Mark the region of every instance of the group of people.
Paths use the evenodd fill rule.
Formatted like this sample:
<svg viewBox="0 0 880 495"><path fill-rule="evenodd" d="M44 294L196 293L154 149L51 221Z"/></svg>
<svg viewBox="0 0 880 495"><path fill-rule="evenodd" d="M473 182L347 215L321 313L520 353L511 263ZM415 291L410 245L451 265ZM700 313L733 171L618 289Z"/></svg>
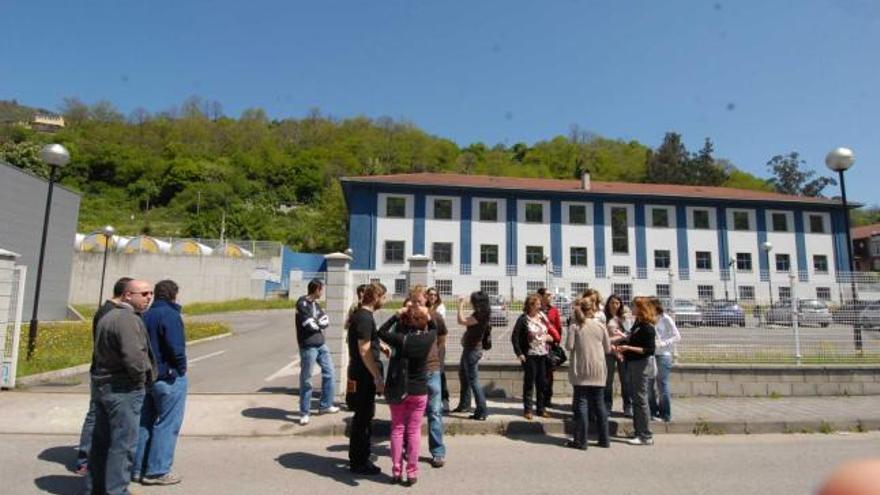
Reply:
<svg viewBox="0 0 880 495"><path fill-rule="evenodd" d="M180 306L177 302L179 287L173 280L162 280L153 287L149 282L123 277L114 284L112 297L101 306L93 317L92 328L94 345L90 371L90 404L82 429L75 472L86 477L86 492L92 494L127 494L130 481L148 485L172 485L182 481L172 470L176 445L183 419L188 386L187 373L186 339Z"/></svg>

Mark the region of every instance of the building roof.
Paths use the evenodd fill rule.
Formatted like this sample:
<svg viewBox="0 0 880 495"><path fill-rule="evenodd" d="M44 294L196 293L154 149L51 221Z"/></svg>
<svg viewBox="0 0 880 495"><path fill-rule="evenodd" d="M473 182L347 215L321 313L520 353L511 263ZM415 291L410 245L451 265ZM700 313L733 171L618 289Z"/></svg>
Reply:
<svg viewBox="0 0 880 495"><path fill-rule="evenodd" d="M497 177L491 176L437 173L415 173L348 177L341 178L343 182L373 183L429 187L434 186L534 191L612 195L656 196L676 198L691 198L728 200L782 202L833 206L842 204L837 199L819 198L789 195L779 193L721 187L662 184L591 181L588 192L581 189L581 180L568 180L537 178Z"/></svg>
<svg viewBox="0 0 880 495"><path fill-rule="evenodd" d="M857 227L851 229L851 238L856 239L869 238L875 236L880 235L880 223L873 224Z"/></svg>

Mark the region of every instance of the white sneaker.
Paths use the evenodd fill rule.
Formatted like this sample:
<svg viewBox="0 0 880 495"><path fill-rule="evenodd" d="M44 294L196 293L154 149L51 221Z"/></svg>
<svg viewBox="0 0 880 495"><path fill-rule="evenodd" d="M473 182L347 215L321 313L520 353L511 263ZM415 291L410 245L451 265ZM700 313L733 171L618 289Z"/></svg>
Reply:
<svg viewBox="0 0 880 495"><path fill-rule="evenodd" d="M340 412L340 408L338 406L332 405L326 409L322 409L318 412L320 412L320 414L332 414Z"/></svg>
<svg viewBox="0 0 880 495"><path fill-rule="evenodd" d="M307 425L309 423L310 417L309 415L304 415L300 417L299 422L300 425L303 426Z"/></svg>
<svg viewBox="0 0 880 495"><path fill-rule="evenodd" d="M654 444L653 438L644 438L636 437L629 440L628 442L630 445L641 446L649 446Z"/></svg>

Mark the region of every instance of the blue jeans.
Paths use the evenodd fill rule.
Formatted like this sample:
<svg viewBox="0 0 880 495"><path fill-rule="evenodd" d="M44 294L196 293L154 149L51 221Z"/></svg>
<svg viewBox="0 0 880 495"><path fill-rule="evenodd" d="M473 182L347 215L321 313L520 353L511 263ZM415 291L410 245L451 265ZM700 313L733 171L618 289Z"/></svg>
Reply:
<svg viewBox="0 0 880 495"><path fill-rule="evenodd" d="M609 441L609 433L608 414L604 402L604 386L581 386L575 385L572 403L573 419L573 441L581 448L587 448L589 417L593 414L597 420L599 445L607 445Z"/></svg>
<svg viewBox="0 0 880 495"><path fill-rule="evenodd" d="M479 372L478 365L482 355L482 350L474 348L464 348L462 354L459 365L460 389L461 387L459 407L469 408L471 401L471 394L475 396L476 404L475 416L481 416L487 413L486 399L482 388L479 382Z"/></svg>
<svg viewBox="0 0 880 495"><path fill-rule="evenodd" d="M83 423L77 454L77 459L74 469L78 470L82 467L87 466L89 453L91 447L92 439L95 423L97 404L97 395L95 383L90 378L90 397L89 408Z"/></svg>
<svg viewBox="0 0 880 495"><path fill-rule="evenodd" d="M312 366L317 362L321 369L322 387L319 408L323 410L330 408L333 404L333 398L335 389L333 364L328 346L324 344L320 346L300 348L301 371L300 376L300 406L299 411L301 416L308 415L310 407L313 389L311 381Z"/></svg>
<svg viewBox="0 0 880 495"><path fill-rule="evenodd" d="M446 451L443 439L442 406L441 372L439 371L427 373L428 403L426 410L426 414L428 418L428 431L429 449L433 458L441 458L445 457Z"/></svg>
<svg viewBox="0 0 880 495"><path fill-rule="evenodd" d="M175 377L174 382L156 381L146 396L140 422L138 442L134 465L132 469L132 476L158 477L171 472L176 445L184 416L188 380L186 376Z"/></svg>
<svg viewBox="0 0 880 495"><path fill-rule="evenodd" d="M95 386L96 398L96 410L94 430L88 462L89 474L86 480L86 493L97 495L126 495L130 493L128 489L138 436L138 426L145 394L144 388L112 383Z"/></svg>
<svg viewBox="0 0 880 495"><path fill-rule="evenodd" d="M670 376L673 363L673 359L671 355L656 355L655 358L657 368L656 385L655 391L655 380L649 380L649 402L652 415L660 417L664 421L671 421L671 403L669 383Z"/></svg>

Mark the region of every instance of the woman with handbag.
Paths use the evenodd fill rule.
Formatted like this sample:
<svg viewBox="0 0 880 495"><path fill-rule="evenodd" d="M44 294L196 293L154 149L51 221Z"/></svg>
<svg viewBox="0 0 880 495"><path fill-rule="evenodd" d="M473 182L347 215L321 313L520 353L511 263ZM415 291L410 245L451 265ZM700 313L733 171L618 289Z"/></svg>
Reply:
<svg viewBox="0 0 880 495"><path fill-rule="evenodd" d="M554 369L564 363L566 359L565 354L561 346L562 328L562 323L559 310L552 304L554 296L552 292L543 287L536 291L541 298L541 310L546 316L551 325L556 331L559 338L548 344L548 360L546 364L546 387L544 395L544 409L552 408L553 385L554 379Z"/></svg>
<svg viewBox="0 0 880 495"><path fill-rule="evenodd" d="M591 415L595 417L598 427L599 447L610 448L608 417L602 396L607 371L604 356L611 351L610 342L605 326L593 317L598 306L593 296L579 299L575 304L573 309L574 323L568 328L564 348L570 352L569 379L573 387L573 395L572 410L574 414L574 430L573 439L567 442L565 446L586 450L589 419Z"/></svg>
<svg viewBox="0 0 880 495"><path fill-rule="evenodd" d="M385 387L385 395L391 411L391 428L390 437L392 464L392 483L404 483L403 473L404 443L406 447L406 485L411 486L417 482L419 471L418 465L422 419L425 415L428 398L427 373L426 364L428 355L435 343L437 335L436 330L429 328L430 315L426 307L410 303L391 318L378 330L379 338L393 349L393 356L389 364L389 371ZM392 327L396 327L392 333Z"/></svg>
<svg viewBox="0 0 880 495"><path fill-rule="evenodd" d="M606 356L606 365L607 371L604 398L606 409L610 415L612 410L613 398L613 383L615 374L619 376L623 413L627 417L632 417L632 406L630 402L629 388L626 376L626 362L615 352L609 352ZM604 312L607 332L612 344L616 344L628 336L625 330L626 324L625 307L620 297L613 293L608 298L604 307Z"/></svg>
<svg viewBox="0 0 880 495"><path fill-rule="evenodd" d="M530 294L524 304L523 313L518 319L514 326L511 339L515 354L522 366L524 374L523 385L523 395L524 417L529 420L533 419L532 404L532 390L535 389L537 414L542 417L550 417L546 410L544 396L546 388L546 369L548 357L548 344L558 340L559 336L555 329L544 314L540 311L541 299L538 294Z"/></svg>
<svg viewBox="0 0 880 495"><path fill-rule="evenodd" d="M616 346L616 350L622 353L627 366L626 370L633 409L633 424L635 432L635 437L628 442L632 445L653 445L653 436L650 430L650 418L647 400L647 386L649 357L654 355L656 332L653 324L656 319L653 305L647 297L638 297L633 300L635 322L631 328L628 337Z"/></svg>
<svg viewBox="0 0 880 495"><path fill-rule="evenodd" d="M486 339L491 333L490 318L491 313L488 295L480 290L470 295L470 302L474 312L468 316L464 316L464 297L459 298L458 313L457 318L459 325L465 325L466 329L461 339L462 353L459 365L460 393L460 400L458 405L452 412L460 413L470 411L471 393L475 397L476 409L469 419L486 420L488 416L486 401L484 393L479 381L479 363L484 349L488 350L487 344L491 345L491 340Z"/></svg>

